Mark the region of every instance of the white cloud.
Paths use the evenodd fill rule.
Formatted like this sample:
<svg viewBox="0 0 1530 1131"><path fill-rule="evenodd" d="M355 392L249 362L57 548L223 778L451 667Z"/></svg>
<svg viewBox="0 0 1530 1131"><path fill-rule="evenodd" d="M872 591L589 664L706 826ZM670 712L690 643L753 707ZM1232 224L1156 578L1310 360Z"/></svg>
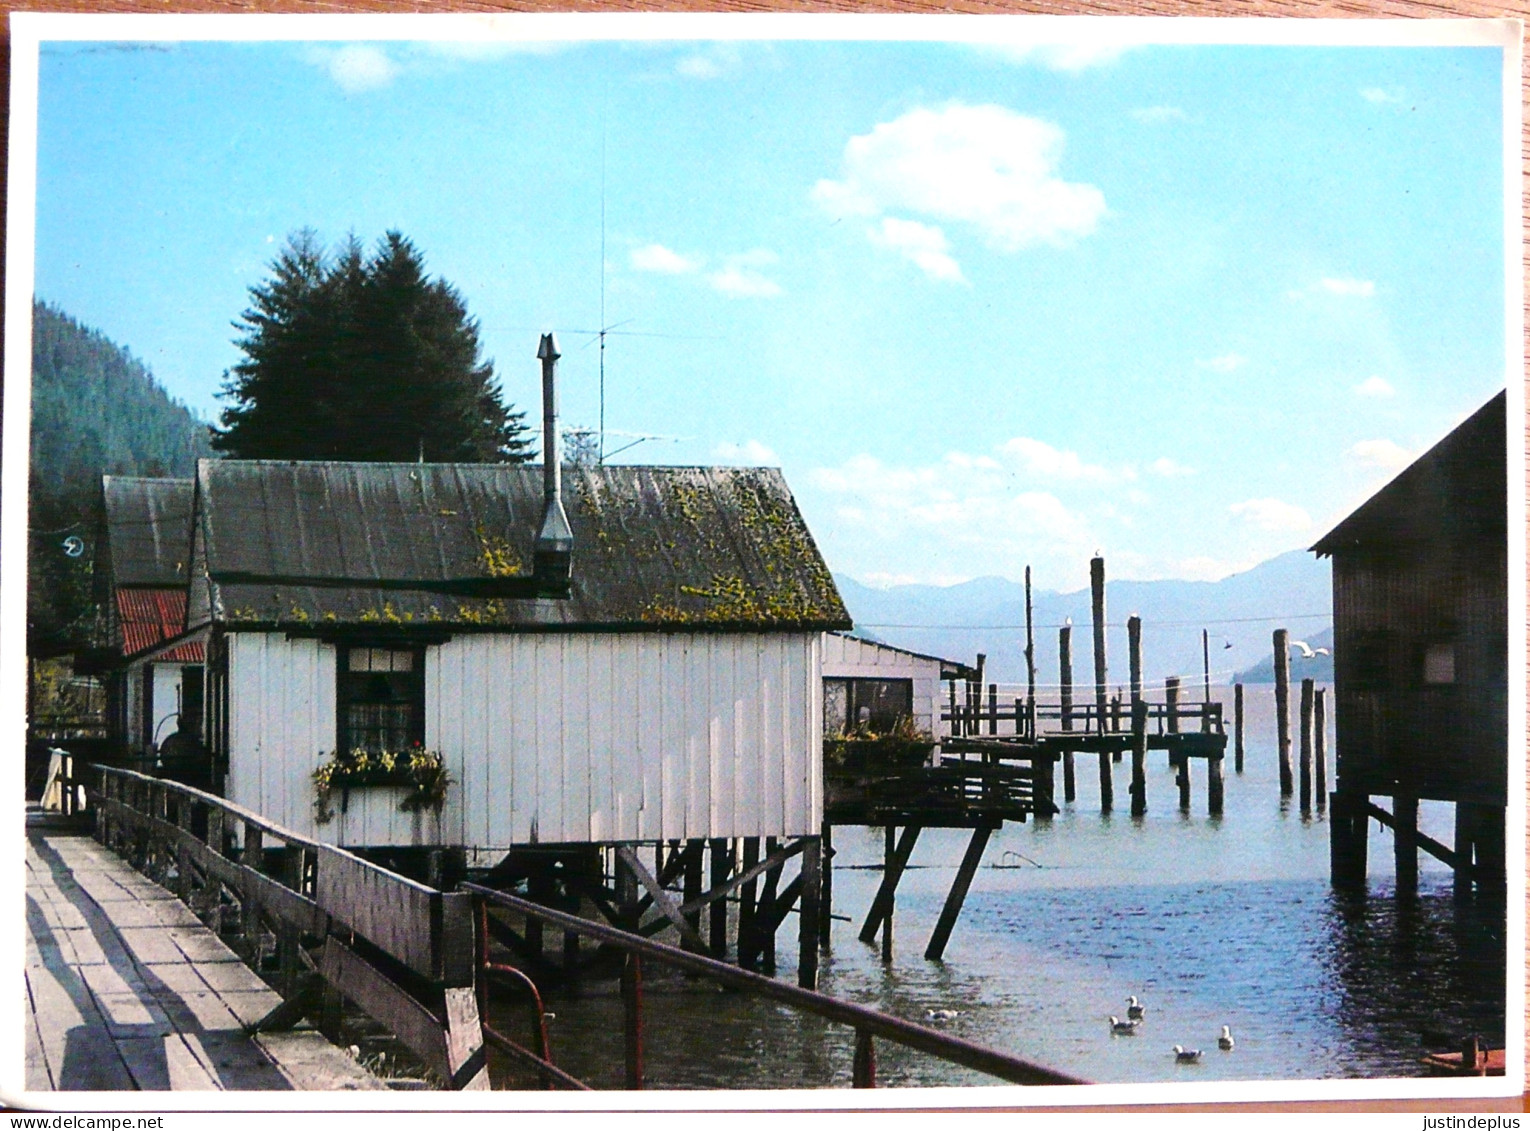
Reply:
<svg viewBox="0 0 1530 1131"><path fill-rule="evenodd" d="M1178 478L1196 475L1195 469L1182 464L1169 457L1162 457L1153 461L1148 465L1149 469L1153 474L1166 478Z"/></svg>
<svg viewBox="0 0 1530 1131"><path fill-rule="evenodd" d="M781 461L778 455L770 448L757 440L751 439L740 444L724 441L715 446L712 453L714 458L725 463L752 466L779 466Z"/></svg>
<svg viewBox="0 0 1530 1131"><path fill-rule="evenodd" d="M1408 450L1392 441L1385 439L1361 440L1346 450L1346 455L1365 465L1386 470L1398 470L1412 461L1412 455Z"/></svg>
<svg viewBox="0 0 1530 1131"><path fill-rule="evenodd" d="M677 73L685 77L704 80L716 79L735 72L741 67L742 55L738 45L730 43L718 43L687 55L677 62L675 69Z"/></svg>
<svg viewBox="0 0 1530 1131"><path fill-rule="evenodd" d="M1326 292L1337 295L1360 297L1370 297L1374 295L1375 285L1372 281L1359 279L1351 277L1327 277L1322 279L1318 285Z"/></svg>
<svg viewBox="0 0 1530 1131"><path fill-rule="evenodd" d="M1395 395L1395 388L1388 382L1379 376L1371 376L1356 386L1355 391L1358 395L1371 398L1388 398Z"/></svg>
<svg viewBox="0 0 1530 1131"><path fill-rule="evenodd" d="M949 254L949 242L940 228L890 216L883 218L880 228L868 229L868 236L874 244L897 251L923 270L928 277L939 281L966 282L958 263Z"/></svg>
<svg viewBox="0 0 1530 1131"><path fill-rule="evenodd" d="M984 45L983 50L1017 63L1034 63L1053 71L1077 73L1090 68L1112 64L1132 46L1124 43L1114 43L1098 35L1089 39L1069 42L1033 43L1001 43Z"/></svg>
<svg viewBox="0 0 1530 1131"><path fill-rule="evenodd" d="M1042 441L1027 437L1015 437L1002 444L999 450L1019 470L1039 478L1073 482L1108 484L1133 477L1128 471L1114 472L1100 465L1088 464L1075 452L1057 449Z"/></svg>
<svg viewBox="0 0 1530 1131"><path fill-rule="evenodd" d="M1230 513L1247 523L1264 531L1281 532L1298 532L1310 528L1313 522L1307 512L1299 506L1273 498L1256 498L1233 504L1229 508Z"/></svg>
<svg viewBox="0 0 1530 1131"><path fill-rule="evenodd" d="M318 49L309 57L325 68L334 82L347 93L358 93L383 87L391 83L401 68L384 50L375 46L362 44L349 44L336 49Z"/></svg>
<svg viewBox="0 0 1530 1131"><path fill-rule="evenodd" d="M1129 112L1131 117L1138 121L1151 124L1160 124L1175 121L1188 121L1185 111L1173 106L1158 105L1133 109Z"/></svg>
<svg viewBox="0 0 1530 1131"><path fill-rule="evenodd" d="M1374 105L1387 104L1397 104L1404 101L1404 91L1400 88L1394 87L1389 90L1375 87L1360 89L1360 96L1366 101Z"/></svg>
<svg viewBox="0 0 1530 1131"><path fill-rule="evenodd" d="M1206 359L1198 359L1196 364L1201 367L1225 374L1230 373L1240 368L1247 363L1248 358L1233 352Z"/></svg>
<svg viewBox="0 0 1530 1131"><path fill-rule="evenodd" d="M684 274L696 272L704 265L704 258L685 256L656 242L633 250L630 256L631 267L639 271L667 274Z"/></svg>
<svg viewBox="0 0 1530 1131"><path fill-rule="evenodd" d="M1065 136L1056 125L998 106L951 103L939 108L917 108L850 139L844 150L841 180L819 180L811 197L830 214L874 217L892 213L907 213L970 226L993 248L1009 253L1040 243L1062 245L1091 233L1107 210L1102 192L1094 185L1066 182L1055 175Z"/></svg>
<svg viewBox="0 0 1530 1131"><path fill-rule="evenodd" d="M729 265L706 276L707 281L714 290L732 298L773 297L782 294L782 289L778 284L750 268L738 265Z"/></svg>

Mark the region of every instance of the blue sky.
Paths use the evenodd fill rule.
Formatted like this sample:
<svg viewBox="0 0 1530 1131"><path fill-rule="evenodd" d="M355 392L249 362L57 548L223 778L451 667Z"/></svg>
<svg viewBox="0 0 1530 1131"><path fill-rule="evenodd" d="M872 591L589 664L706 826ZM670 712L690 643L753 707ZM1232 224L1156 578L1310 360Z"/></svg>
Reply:
<svg viewBox="0 0 1530 1131"><path fill-rule="evenodd" d="M597 423L599 350L582 331L599 327L604 277L608 448L657 434L618 458L657 463L779 463L832 567L871 584L1035 573L1043 589L1087 585L1087 557L1103 551L1115 578L1215 578L1308 544L1505 384L1501 53L1491 48L1144 46L1117 52L951 44L775 41L557 44L291 43L43 44L40 69L35 293L133 350L176 397L215 420L223 371L238 358L232 325L289 233L310 226L331 242L401 229L467 300L509 399L538 416L537 332L559 330L565 423Z"/></svg>

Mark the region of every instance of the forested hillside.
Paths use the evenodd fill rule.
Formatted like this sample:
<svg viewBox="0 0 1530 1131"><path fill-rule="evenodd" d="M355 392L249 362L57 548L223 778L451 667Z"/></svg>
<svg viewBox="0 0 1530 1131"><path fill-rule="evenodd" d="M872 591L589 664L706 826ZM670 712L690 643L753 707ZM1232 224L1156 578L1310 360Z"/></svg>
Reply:
<svg viewBox="0 0 1530 1131"><path fill-rule="evenodd" d="M95 531L95 514L101 474L191 476L197 458L212 455L208 426L165 392L146 367L125 349L51 305L34 303L29 538L29 651L36 656L68 651L89 629L94 614L89 583ZM71 558L65 544L72 535L84 541L84 551Z"/></svg>

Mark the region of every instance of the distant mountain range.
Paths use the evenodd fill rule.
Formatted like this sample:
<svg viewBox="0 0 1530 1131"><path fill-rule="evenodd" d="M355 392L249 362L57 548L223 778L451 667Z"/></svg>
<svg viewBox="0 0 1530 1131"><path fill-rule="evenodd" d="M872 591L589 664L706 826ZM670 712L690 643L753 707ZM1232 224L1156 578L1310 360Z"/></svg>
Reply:
<svg viewBox="0 0 1530 1131"><path fill-rule="evenodd" d="M1152 683L1177 674L1192 686L1200 684L1203 669L1202 630L1207 632L1212 683L1273 681L1272 632L1282 627L1313 646L1332 646L1330 563L1306 551L1292 551L1217 582L1167 581L1110 581L1107 559L1106 611L1108 680L1112 688L1126 685L1128 674L1126 618L1135 613L1143 619L1144 678ZM978 652L986 653L986 670L996 683L1023 684L1026 678L1024 585L1004 578L984 577L954 586L908 585L877 590L838 574L836 580L859 634L916 651L972 664ZM1070 593L1035 589L1032 599L1038 687L1049 688L1058 684L1058 627L1071 617L1073 684L1093 685L1093 660L1090 592L1087 587ZM1293 661L1292 678L1326 676Z"/></svg>

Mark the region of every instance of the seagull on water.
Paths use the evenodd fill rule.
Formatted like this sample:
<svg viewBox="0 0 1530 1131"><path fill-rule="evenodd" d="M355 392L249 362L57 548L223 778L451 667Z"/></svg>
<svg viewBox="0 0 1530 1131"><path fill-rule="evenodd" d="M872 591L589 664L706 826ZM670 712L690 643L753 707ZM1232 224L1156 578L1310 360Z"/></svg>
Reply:
<svg viewBox="0 0 1530 1131"><path fill-rule="evenodd" d="M1218 1039L1218 1045L1221 1050L1230 1051L1234 1048L1234 1039L1231 1034L1229 1025L1222 1025L1221 1034Z"/></svg>
<svg viewBox="0 0 1530 1131"><path fill-rule="evenodd" d="M939 1023L952 1020L962 1015L964 1011L946 1008L931 1008L925 1010L925 1015L928 1020Z"/></svg>
<svg viewBox="0 0 1530 1131"><path fill-rule="evenodd" d="M1116 1035L1133 1035L1141 1022L1130 1019L1123 1021L1113 1015L1109 1018L1112 1033Z"/></svg>
<svg viewBox="0 0 1530 1131"><path fill-rule="evenodd" d="M1145 1006L1139 1002L1135 995L1130 995L1126 1000L1128 1007L1127 1016L1129 1020L1135 1020L1139 1021L1145 1018Z"/></svg>
<svg viewBox="0 0 1530 1131"><path fill-rule="evenodd" d="M1176 1057L1176 1063L1194 1063L1198 1062L1201 1056L1201 1050L1197 1049L1187 1049L1180 1045L1176 1045L1172 1047Z"/></svg>

